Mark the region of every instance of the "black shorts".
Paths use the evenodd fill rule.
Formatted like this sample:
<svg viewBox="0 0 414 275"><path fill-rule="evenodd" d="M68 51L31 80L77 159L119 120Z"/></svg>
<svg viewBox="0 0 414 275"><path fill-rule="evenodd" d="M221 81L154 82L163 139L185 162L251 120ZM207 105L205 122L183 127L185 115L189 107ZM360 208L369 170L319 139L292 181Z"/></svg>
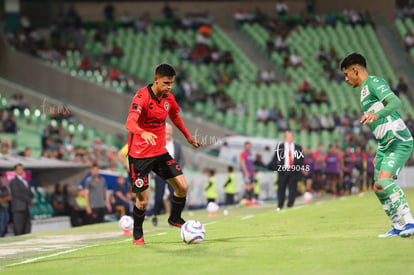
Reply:
<svg viewBox="0 0 414 275"><path fill-rule="evenodd" d="M158 156L147 158L135 158L128 156L130 172L130 180L132 187L132 192L136 193L144 191L148 188L148 175L152 170L159 176L165 180L181 175L183 174L179 165L167 152L165 154Z"/></svg>

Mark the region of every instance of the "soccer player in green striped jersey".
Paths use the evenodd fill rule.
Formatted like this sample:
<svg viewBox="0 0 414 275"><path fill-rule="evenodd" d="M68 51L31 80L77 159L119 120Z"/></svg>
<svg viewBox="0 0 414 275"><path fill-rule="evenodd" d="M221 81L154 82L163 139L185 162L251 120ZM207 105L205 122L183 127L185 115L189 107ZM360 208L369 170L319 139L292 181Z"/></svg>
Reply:
<svg viewBox="0 0 414 275"><path fill-rule="evenodd" d="M394 182L404 165L411 155L413 147L413 139L409 131L401 117L398 110L401 105L401 101L391 90L386 82L380 77L369 75L366 68L367 66L366 59L360 53L351 53L344 58L340 64L341 69L345 76L345 79L353 88L360 87L360 103L363 114L360 121L363 125L368 125L378 142L378 146L375 161L374 190L385 212L392 222L393 226L391 230L378 236L380 238L398 236L407 237L414 235L414 221L402 189Z"/></svg>

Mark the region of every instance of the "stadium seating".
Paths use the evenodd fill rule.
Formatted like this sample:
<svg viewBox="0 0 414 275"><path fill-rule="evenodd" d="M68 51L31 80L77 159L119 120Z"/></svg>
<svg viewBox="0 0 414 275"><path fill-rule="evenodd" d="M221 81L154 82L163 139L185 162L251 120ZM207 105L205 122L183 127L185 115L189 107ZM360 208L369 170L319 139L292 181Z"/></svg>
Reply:
<svg viewBox="0 0 414 275"><path fill-rule="evenodd" d="M49 115L39 109L34 107L26 108L22 111L18 109L14 109L14 114L18 128L17 134L0 133L0 139L3 140L7 138L10 143L16 139L18 147L17 148L18 152L22 151L29 146L32 150L32 157L39 158L42 152L41 139L44 128L48 125L56 127L58 123L55 119L51 119ZM91 148L93 141L96 137L101 137L107 146L119 148L120 146L119 142L114 137L98 132L94 128L75 121L69 121L64 118L61 122L62 128L69 134L74 134L74 146L79 146L87 148ZM0 94L1 110L5 109L10 98Z"/></svg>
<svg viewBox="0 0 414 275"><path fill-rule="evenodd" d="M401 19L396 19L394 23L394 25L396 29L399 34L401 39L403 40L408 31L409 31L414 34L414 23L413 19L409 18L405 18ZM409 50L409 54L412 60L414 61L414 48L412 48Z"/></svg>

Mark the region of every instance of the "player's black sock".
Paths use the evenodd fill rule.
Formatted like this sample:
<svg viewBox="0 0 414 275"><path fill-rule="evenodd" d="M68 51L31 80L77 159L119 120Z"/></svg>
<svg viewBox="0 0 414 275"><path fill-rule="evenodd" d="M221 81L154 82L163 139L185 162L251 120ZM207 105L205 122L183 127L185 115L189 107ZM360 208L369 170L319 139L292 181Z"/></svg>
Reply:
<svg viewBox="0 0 414 275"><path fill-rule="evenodd" d="M143 222L145 218L145 210L141 210L136 207L136 205L135 205L133 210L134 226L133 233L135 241L136 240L137 240L143 236L143 230L142 228Z"/></svg>
<svg viewBox="0 0 414 275"><path fill-rule="evenodd" d="M174 195L173 196L171 201L172 203L171 212L170 219L171 219L176 222L178 222L182 220L181 217L182 209L183 211L186 201L186 197L183 197L181 198Z"/></svg>

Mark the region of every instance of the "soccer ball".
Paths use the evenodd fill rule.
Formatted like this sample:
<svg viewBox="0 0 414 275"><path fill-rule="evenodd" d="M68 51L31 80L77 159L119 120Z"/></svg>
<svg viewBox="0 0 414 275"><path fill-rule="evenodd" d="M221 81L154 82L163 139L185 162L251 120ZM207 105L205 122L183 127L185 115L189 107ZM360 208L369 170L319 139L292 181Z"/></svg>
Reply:
<svg viewBox="0 0 414 275"><path fill-rule="evenodd" d="M311 202L313 197L311 193L309 192L305 192L304 194L304 198L306 203L310 203Z"/></svg>
<svg viewBox="0 0 414 275"><path fill-rule="evenodd" d="M184 242L188 244L193 243L198 243L202 242L205 237L205 230L204 225L200 222L196 220L187 220L189 221L185 222L181 228L181 237Z"/></svg>
<svg viewBox="0 0 414 275"><path fill-rule="evenodd" d="M125 231L129 231L133 229L134 220L129 216L125 215L121 217L119 221L119 225L120 229L124 230Z"/></svg>
<svg viewBox="0 0 414 275"><path fill-rule="evenodd" d="M207 211L210 213L214 213L218 211L219 209L219 205L217 203L213 202L209 202L207 206Z"/></svg>

